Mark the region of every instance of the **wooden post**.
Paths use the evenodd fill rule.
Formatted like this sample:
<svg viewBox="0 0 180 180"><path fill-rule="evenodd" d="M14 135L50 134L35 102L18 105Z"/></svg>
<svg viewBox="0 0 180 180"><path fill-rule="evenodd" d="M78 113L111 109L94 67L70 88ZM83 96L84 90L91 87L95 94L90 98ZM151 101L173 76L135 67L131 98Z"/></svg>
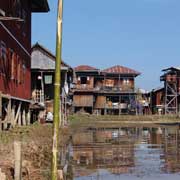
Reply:
<svg viewBox="0 0 180 180"><path fill-rule="evenodd" d="M20 102L16 115L14 122L15 126L17 122L20 114L21 114L21 104L23 103Z"/></svg>
<svg viewBox="0 0 180 180"><path fill-rule="evenodd" d="M9 103L8 101L7 113L8 119L7 118L7 123L11 123L11 98L8 99Z"/></svg>
<svg viewBox="0 0 180 180"><path fill-rule="evenodd" d="M30 109L27 114L27 125L30 125L31 116L30 111Z"/></svg>
<svg viewBox="0 0 180 180"><path fill-rule="evenodd" d="M0 91L0 133L2 130L2 93Z"/></svg>
<svg viewBox="0 0 180 180"><path fill-rule="evenodd" d="M27 125L26 120L26 113L24 108L22 115L22 123L24 125L22 126Z"/></svg>
<svg viewBox="0 0 180 180"><path fill-rule="evenodd" d="M11 117L11 126L14 127L15 127L15 104L12 108Z"/></svg>
<svg viewBox="0 0 180 180"><path fill-rule="evenodd" d="M21 152L21 142L15 141L14 144L14 149L15 163L15 176L14 174L15 180L21 180L22 176L21 178L21 169L22 165Z"/></svg>
<svg viewBox="0 0 180 180"><path fill-rule="evenodd" d="M22 125L21 120L21 111L19 112L18 121L18 126L21 126Z"/></svg>

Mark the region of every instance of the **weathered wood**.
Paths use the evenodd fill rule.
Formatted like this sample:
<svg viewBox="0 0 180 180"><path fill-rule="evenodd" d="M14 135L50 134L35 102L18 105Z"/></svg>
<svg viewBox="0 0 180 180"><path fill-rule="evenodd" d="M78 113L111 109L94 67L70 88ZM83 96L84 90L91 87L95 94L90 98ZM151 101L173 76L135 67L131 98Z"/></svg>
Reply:
<svg viewBox="0 0 180 180"><path fill-rule="evenodd" d="M31 116L30 111L28 111L27 116L27 125L30 125Z"/></svg>
<svg viewBox="0 0 180 180"><path fill-rule="evenodd" d="M21 115L21 111L19 112L18 121L18 126L21 126L22 125L21 118L22 118Z"/></svg>
<svg viewBox="0 0 180 180"><path fill-rule="evenodd" d="M14 124L16 125L20 114L21 108L22 103L20 101L19 106L15 117Z"/></svg>
<svg viewBox="0 0 180 180"><path fill-rule="evenodd" d="M14 149L15 163L15 176L14 174L15 180L21 180L22 176L21 178L21 174L22 170L21 171L22 166L21 151L21 142L16 141L15 143L14 141Z"/></svg>
<svg viewBox="0 0 180 180"><path fill-rule="evenodd" d="M11 99L9 98L7 109L7 119L8 123L11 123Z"/></svg>
<svg viewBox="0 0 180 180"><path fill-rule="evenodd" d="M22 124L23 126L27 124L26 121L26 114L25 110L23 110L22 117Z"/></svg>
<svg viewBox="0 0 180 180"><path fill-rule="evenodd" d="M14 127L15 127L15 106L12 107L11 116L11 126Z"/></svg>

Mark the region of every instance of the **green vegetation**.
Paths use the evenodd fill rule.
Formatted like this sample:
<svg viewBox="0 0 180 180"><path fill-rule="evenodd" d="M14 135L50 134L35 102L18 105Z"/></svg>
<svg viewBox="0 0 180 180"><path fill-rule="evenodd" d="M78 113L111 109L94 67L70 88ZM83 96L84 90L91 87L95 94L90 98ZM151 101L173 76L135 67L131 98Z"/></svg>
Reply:
<svg viewBox="0 0 180 180"><path fill-rule="evenodd" d="M114 116L108 115L104 116L88 115L84 115L74 114L76 115L71 115L69 118L71 127L73 128L77 127L86 126L91 126L108 125L129 124L142 124L162 123L180 123L180 119L178 116L172 115L165 116L165 115L160 116L156 115L150 115L142 116L144 115L138 116L132 116L128 115Z"/></svg>

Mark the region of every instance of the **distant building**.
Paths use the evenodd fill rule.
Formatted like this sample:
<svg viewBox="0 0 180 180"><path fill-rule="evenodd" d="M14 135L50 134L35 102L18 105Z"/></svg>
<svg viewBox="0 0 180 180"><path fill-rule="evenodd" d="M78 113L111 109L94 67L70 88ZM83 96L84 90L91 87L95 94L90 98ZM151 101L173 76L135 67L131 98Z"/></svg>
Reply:
<svg viewBox="0 0 180 180"><path fill-rule="evenodd" d="M89 66L79 66L74 69L75 78L74 76L75 86L73 90L73 102L74 112L83 111L90 113L106 115L107 114L112 114L117 115L124 114L135 113L136 105L135 79L140 73L132 69L126 67L120 66L115 66L104 70L100 70L96 68Z"/></svg>
<svg viewBox="0 0 180 180"><path fill-rule="evenodd" d="M47 0L25 0L27 1L20 0L16 0L12 1L8 0L3 1L1 0L0 3L0 130L15 126L16 124L23 125L30 123L30 112L29 108L31 95L31 74L30 70L31 58L31 13L36 12L48 12L49 8Z"/></svg>
<svg viewBox="0 0 180 180"><path fill-rule="evenodd" d="M179 112L180 108L179 105L180 107L180 68L176 67L171 67L163 70L164 74L161 76L160 80L164 82L164 91L165 89L164 96L164 110L165 114L177 114Z"/></svg>
<svg viewBox="0 0 180 180"><path fill-rule="evenodd" d="M155 113L162 114L175 114L179 113L180 109L180 68L176 67L169 67L171 68L164 69L162 70L163 74L160 78L160 81L164 83L164 86L160 88L153 89L149 94L149 95L151 98L151 107L153 114L157 114Z"/></svg>
<svg viewBox="0 0 180 180"><path fill-rule="evenodd" d="M34 120L37 120L38 116L41 111L45 112L46 110L46 114L49 112L53 113L53 106L54 92L55 62L56 58L51 52L41 45L37 43L32 47L32 51L31 56L32 56L31 65L31 80L32 98L33 104L31 108L35 113L34 112L35 115ZM65 116L67 112L67 107L70 102L69 99L69 91L72 79L73 79L73 71L71 67L64 62L62 60L61 69L61 111L62 109L64 115L63 117L65 120ZM44 113L42 113L42 114L42 119L46 118Z"/></svg>

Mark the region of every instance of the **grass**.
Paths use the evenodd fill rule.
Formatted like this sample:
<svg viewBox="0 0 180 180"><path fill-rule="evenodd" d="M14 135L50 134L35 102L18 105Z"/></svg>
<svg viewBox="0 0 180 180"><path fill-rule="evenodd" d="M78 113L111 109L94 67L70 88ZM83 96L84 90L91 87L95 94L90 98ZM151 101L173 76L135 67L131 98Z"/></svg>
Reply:
<svg viewBox="0 0 180 180"><path fill-rule="evenodd" d="M71 127L73 128L83 126L96 126L106 124L131 124L136 123L134 124L153 123L180 123L180 118L174 115L167 115L169 116L164 115L160 116L156 115L147 115L145 116L141 115L137 116L127 115L116 116L110 115L103 116L89 115L84 115L74 114L69 117Z"/></svg>

